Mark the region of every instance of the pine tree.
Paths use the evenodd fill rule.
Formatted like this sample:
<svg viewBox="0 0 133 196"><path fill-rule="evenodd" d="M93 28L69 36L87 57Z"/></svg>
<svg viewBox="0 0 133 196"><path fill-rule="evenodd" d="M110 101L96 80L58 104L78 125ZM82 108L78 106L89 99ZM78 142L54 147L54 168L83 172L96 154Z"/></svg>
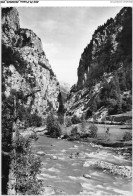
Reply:
<svg viewBox="0 0 133 196"><path fill-rule="evenodd" d="M61 91L58 96L58 100L59 104L58 113L57 111L58 115L58 118L60 123L63 124L64 122L64 116L65 110L63 102L63 97L62 99Z"/></svg>
<svg viewBox="0 0 133 196"><path fill-rule="evenodd" d="M85 115L83 113L81 123L81 129L82 133L85 133Z"/></svg>

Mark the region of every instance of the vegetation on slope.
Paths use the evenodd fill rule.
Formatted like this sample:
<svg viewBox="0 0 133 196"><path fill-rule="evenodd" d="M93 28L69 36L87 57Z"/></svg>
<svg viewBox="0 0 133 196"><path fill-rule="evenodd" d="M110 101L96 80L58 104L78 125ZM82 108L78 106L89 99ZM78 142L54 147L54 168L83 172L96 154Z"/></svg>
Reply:
<svg viewBox="0 0 133 196"><path fill-rule="evenodd" d="M29 112L24 106L23 107L21 101L23 100L22 97L24 97L22 92L16 92L14 89L11 94L8 98L5 98L5 97L3 93L2 102L2 194L7 194L8 190L9 178L9 174L12 170L15 180L16 184L12 184L15 191L20 193L21 194L39 194L40 188L39 182L37 179L37 175L39 171L40 165L40 160L32 154L30 143L31 145L31 138L23 138L19 133L19 129L24 129L30 126L36 126L40 125L42 119L35 114L30 114L30 110ZM16 134L17 131L17 135L14 139L13 134ZM21 124L17 124L18 120L20 120Z"/></svg>
<svg viewBox="0 0 133 196"><path fill-rule="evenodd" d="M98 110L103 107L107 109L109 115L124 113L124 112L131 111L132 105L132 8L128 7L124 7L116 16L114 19L110 19L103 25L98 27L94 33L90 42L84 50L84 52L82 53L78 69L78 80L77 85L74 85L71 89L71 91L68 97L68 104L67 106L69 115L75 114L75 111L81 108L82 112L85 112L88 118L92 116ZM100 87L95 90L97 85Z"/></svg>

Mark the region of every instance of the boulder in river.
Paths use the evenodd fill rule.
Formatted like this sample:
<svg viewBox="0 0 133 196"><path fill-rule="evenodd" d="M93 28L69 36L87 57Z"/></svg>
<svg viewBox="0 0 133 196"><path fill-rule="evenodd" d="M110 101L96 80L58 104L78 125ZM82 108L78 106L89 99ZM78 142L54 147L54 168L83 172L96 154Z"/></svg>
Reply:
<svg viewBox="0 0 133 196"><path fill-rule="evenodd" d="M78 148L78 146L76 145L72 146L75 148Z"/></svg>
<svg viewBox="0 0 133 196"><path fill-rule="evenodd" d="M51 156L51 159L56 160L59 158L57 156L53 156L52 158Z"/></svg>
<svg viewBox="0 0 133 196"><path fill-rule="evenodd" d="M91 177L90 175L86 174L85 174L82 176L88 179L92 178Z"/></svg>
<svg viewBox="0 0 133 196"><path fill-rule="evenodd" d="M44 155L46 154L42 151L38 151L37 154L40 155Z"/></svg>

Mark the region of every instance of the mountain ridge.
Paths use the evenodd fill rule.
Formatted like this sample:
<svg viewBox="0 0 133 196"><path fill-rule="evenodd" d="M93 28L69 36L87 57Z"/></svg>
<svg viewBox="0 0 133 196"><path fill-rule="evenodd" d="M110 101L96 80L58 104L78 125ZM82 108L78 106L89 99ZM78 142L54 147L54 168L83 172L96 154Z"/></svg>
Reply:
<svg viewBox="0 0 133 196"><path fill-rule="evenodd" d="M67 97L68 93L69 94L71 86L69 86L71 85L63 81L59 81L60 85L60 89L64 102L66 101Z"/></svg>
<svg viewBox="0 0 133 196"><path fill-rule="evenodd" d="M106 108L106 113L110 115L125 112L131 110L131 104L132 74L132 12L132 8L128 7L123 7L114 19L110 19L103 25L98 27L95 31L90 42L84 50L81 56L77 73L78 75L78 82L71 88L66 105L67 111L67 115L76 115L80 117L84 114L86 118L90 118L97 111L102 107ZM124 92L127 92L128 95L125 98Z"/></svg>
<svg viewBox="0 0 133 196"><path fill-rule="evenodd" d="M10 96L11 90L22 91L25 96L30 95L36 88L41 90L33 94L35 95L29 97L25 106L30 107L31 113L37 113L41 117L45 116L47 111L52 107L57 112L59 104L57 100L60 89L59 83L49 63L43 50L41 39L31 30L25 29L20 28L19 14L16 8L3 8L2 11L2 55L3 85L2 89L6 97Z"/></svg>

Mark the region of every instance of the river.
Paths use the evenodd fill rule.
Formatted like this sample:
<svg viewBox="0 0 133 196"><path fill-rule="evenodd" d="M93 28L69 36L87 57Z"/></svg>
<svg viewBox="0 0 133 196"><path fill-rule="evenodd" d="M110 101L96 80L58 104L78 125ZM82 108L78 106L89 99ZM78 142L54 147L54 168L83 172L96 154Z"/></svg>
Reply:
<svg viewBox="0 0 133 196"><path fill-rule="evenodd" d="M132 187L132 183L131 178L126 178L119 175L114 175L106 170L99 169L92 166L86 166L86 162L89 161L102 160L116 165L120 165L131 166L132 164L131 160L124 159L124 157L120 155L116 154L116 152L110 148L102 148L99 146L92 145L87 143L75 142L66 141L48 137L46 135L40 136L39 135L39 139L33 144L33 149L34 153L41 157L42 163L41 172L37 177L42 180L43 184L43 195L77 195L131 195Z"/></svg>

